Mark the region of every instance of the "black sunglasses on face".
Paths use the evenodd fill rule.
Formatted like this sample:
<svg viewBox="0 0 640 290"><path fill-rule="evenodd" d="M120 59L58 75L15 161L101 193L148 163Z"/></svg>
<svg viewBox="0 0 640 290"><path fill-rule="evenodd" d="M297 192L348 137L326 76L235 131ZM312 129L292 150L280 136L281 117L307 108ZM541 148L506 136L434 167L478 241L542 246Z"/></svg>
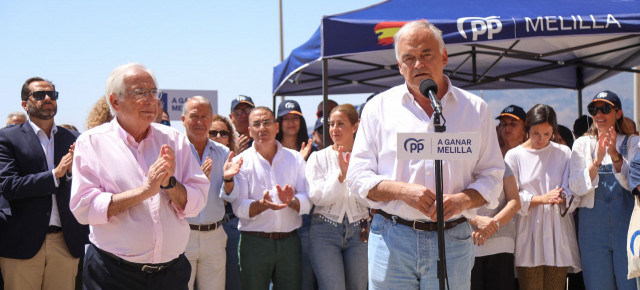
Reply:
<svg viewBox="0 0 640 290"><path fill-rule="evenodd" d="M47 95L49 96L51 100L57 100L58 98L59 93L56 91L34 91L29 94L29 96L33 96L35 100L39 101L44 100Z"/></svg>
<svg viewBox="0 0 640 290"><path fill-rule="evenodd" d="M614 107L610 105L603 105L605 106L596 107L592 107L588 108L588 111L590 115L595 116L597 115L599 109L603 114L607 114L611 112L611 111Z"/></svg>
<svg viewBox="0 0 640 290"><path fill-rule="evenodd" d="M230 132L226 130L216 131L218 130L210 130L209 132L209 136L212 137L217 137L218 135L218 134L223 138L225 138L229 136Z"/></svg>

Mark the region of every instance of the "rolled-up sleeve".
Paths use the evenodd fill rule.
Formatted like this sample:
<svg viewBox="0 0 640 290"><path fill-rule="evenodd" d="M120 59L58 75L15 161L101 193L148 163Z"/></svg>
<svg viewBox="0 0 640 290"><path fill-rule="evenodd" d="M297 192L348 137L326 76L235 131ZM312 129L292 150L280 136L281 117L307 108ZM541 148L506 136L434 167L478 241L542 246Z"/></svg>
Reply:
<svg viewBox="0 0 640 290"><path fill-rule="evenodd" d="M108 223L108 216L107 214L111 198L113 194L109 192L104 192L100 184L100 168L97 162L91 157L96 156L90 145L89 139L82 136L76 142L72 167L73 179L70 196L70 209L80 224L98 225Z"/></svg>
<svg viewBox="0 0 640 290"><path fill-rule="evenodd" d="M485 207L489 209L493 209L497 207L499 203L499 197L502 191L503 185L503 177L505 169L505 165L501 153L497 138L497 134L486 103L483 103L482 108L484 115L482 127L480 149L478 161L473 172L474 180L467 188L473 189L479 192L486 202Z"/></svg>

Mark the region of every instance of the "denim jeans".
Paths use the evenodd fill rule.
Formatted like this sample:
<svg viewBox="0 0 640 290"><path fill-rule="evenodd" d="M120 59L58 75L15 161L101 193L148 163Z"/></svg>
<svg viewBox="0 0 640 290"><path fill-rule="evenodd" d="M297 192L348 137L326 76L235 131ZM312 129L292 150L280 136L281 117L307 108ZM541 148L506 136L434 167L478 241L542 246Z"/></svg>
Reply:
<svg viewBox="0 0 640 290"><path fill-rule="evenodd" d="M240 290L241 288L239 264L238 255L238 245L240 237L240 233L237 228L238 224L238 218L237 217L230 219L223 224L224 231L225 231L228 237L226 247L226 277L225 290Z"/></svg>
<svg viewBox="0 0 640 290"><path fill-rule="evenodd" d="M317 283L310 257L310 233L311 219L313 211L313 207L310 214L302 215L303 225L297 231L300 238L301 246L302 280L302 286L301 290L313 290L317 289Z"/></svg>
<svg viewBox="0 0 640 290"><path fill-rule="evenodd" d="M631 193L623 188L614 176L611 170L611 164L599 167L599 183L596 189L593 208L580 208L578 213L580 222L578 232L579 244L583 269L584 282L587 289L636 289L636 281L627 279L628 264L626 248L628 225L634 205L634 199Z"/></svg>
<svg viewBox="0 0 640 290"><path fill-rule="evenodd" d="M369 261L369 289L439 289L439 283L437 275L438 246L436 231L418 231L390 220L376 214L373 219L369 239L368 257ZM471 236L472 230L468 222L465 222L445 231L445 248L448 278L450 289L470 289L471 272L474 262L473 242Z"/></svg>
<svg viewBox="0 0 640 290"><path fill-rule="evenodd" d="M361 240L360 235L362 227L360 223L349 223L346 216L341 224L332 223L320 215L314 215L312 219L310 234L311 241L310 250L311 260L318 282L319 289L340 290L365 290L367 287L367 244Z"/></svg>

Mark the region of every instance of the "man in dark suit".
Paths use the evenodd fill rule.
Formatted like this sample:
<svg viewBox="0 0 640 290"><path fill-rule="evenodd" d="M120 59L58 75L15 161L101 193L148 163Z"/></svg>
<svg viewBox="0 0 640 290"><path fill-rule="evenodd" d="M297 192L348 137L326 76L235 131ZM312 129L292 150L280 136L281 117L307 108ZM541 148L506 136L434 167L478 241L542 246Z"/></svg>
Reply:
<svg viewBox="0 0 640 290"><path fill-rule="evenodd" d="M0 229L0 267L6 289L74 289L79 259L84 251L84 246L88 241L88 227L79 224L71 212L69 206L73 152L73 145L77 137L77 133L55 125L54 118L57 111L57 103L58 93L51 82L37 77L26 80L21 93L22 105L30 118L26 123L13 127L0 130L0 194L9 202L10 214L6 216L6 222Z"/></svg>

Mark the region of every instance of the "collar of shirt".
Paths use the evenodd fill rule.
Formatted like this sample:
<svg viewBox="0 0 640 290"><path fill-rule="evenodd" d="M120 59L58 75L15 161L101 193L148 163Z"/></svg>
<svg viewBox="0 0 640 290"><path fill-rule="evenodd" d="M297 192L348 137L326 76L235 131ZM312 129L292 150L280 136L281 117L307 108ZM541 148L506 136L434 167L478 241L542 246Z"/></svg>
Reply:
<svg viewBox="0 0 640 290"><path fill-rule="evenodd" d="M46 133L39 127L33 122L29 119L28 122L38 137L40 134L44 134L45 137L46 135ZM51 135L52 136L56 134L58 130L56 125L54 121L52 128Z"/></svg>
<svg viewBox="0 0 640 290"><path fill-rule="evenodd" d="M128 147L137 149L139 145L142 141L153 138L153 133L154 127L150 124L147 130L147 134L141 141L141 142L136 142L134 137L122 128L118 121L116 116L111 122L115 129L116 127L116 132L122 141L123 140Z"/></svg>

